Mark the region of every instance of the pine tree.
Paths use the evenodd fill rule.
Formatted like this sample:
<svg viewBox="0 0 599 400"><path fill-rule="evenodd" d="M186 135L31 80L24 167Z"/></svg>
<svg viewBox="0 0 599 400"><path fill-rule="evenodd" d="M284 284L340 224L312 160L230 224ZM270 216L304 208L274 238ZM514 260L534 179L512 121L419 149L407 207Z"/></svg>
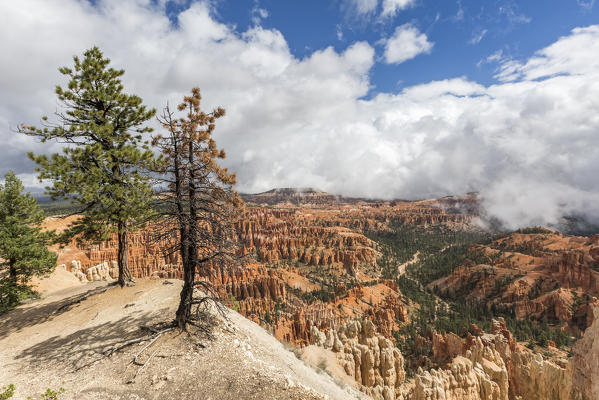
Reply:
<svg viewBox="0 0 599 400"><path fill-rule="evenodd" d="M176 325L185 330L187 323L193 323L192 305L200 306L209 300L214 300L217 294L206 280L196 279L197 273L210 266L219 265L230 268L240 264L240 259L236 255L237 246L233 224L240 211L241 199L232 188L237 178L226 169L219 166L218 159L225 159L225 152L218 149L212 136L216 120L225 115L225 109L218 108L208 113L201 110L200 105L201 97L199 89L193 88L191 96L185 96L183 101L178 107L179 112L187 112L181 117L177 119L167 106L159 120L168 134L154 138L154 145L160 148L166 161L161 170L165 192L161 194L162 208L166 216L164 224L179 235L178 248L182 261L184 274L184 283L176 316ZM194 299L194 290L198 286L204 291L204 296Z"/></svg>
<svg viewBox="0 0 599 400"><path fill-rule="evenodd" d="M31 277L44 275L52 272L56 265L57 256L47 249L54 237L53 232L42 232L41 225L44 219L44 214L34 198L28 193L22 193L24 188L21 182L12 171L5 174L5 183L0 188L0 312L4 311L17 305L21 299L35 294L29 285Z"/></svg>
<svg viewBox="0 0 599 400"><path fill-rule="evenodd" d="M64 242L76 236L79 240L92 241L106 240L116 231L118 244L117 260L119 269L118 281L121 286L134 284L128 265L128 234L139 226L137 222L146 220L152 212L152 189L149 177L144 171L155 169L160 160L156 158L147 143L143 141L142 134L153 130L143 124L155 115L155 110L146 108L138 96L124 93L120 78L125 72L108 67L110 62L96 46L85 52L82 60L75 56L73 69L65 67L58 69L62 74L70 78L67 88L56 86L56 93L66 112L56 114L59 124L44 123L42 128L21 125L19 131L39 138L43 142L52 140L65 144L62 154L55 154L51 156L28 154L38 165L39 178L52 180L53 186L46 188L51 198L70 198L81 205L83 217L71 225L64 235Z"/></svg>

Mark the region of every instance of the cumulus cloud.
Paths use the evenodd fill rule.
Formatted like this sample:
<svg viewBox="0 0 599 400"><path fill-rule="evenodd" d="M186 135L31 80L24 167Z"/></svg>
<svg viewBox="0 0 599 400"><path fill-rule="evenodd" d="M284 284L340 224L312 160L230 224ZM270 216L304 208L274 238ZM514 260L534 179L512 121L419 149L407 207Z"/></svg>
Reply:
<svg viewBox="0 0 599 400"><path fill-rule="evenodd" d="M350 15L360 17L367 17L375 15L379 10L380 12L378 18L379 22L383 22L385 20L396 16L399 11L415 6L417 0L381 0L383 1L375 0L344 0L341 4L344 9L350 13Z"/></svg>
<svg viewBox="0 0 599 400"><path fill-rule="evenodd" d="M557 223L562 215L582 214L599 219L599 179L599 62L591 56L599 53L599 26L579 28L522 62L496 57L504 74L498 83L487 87L462 77L427 83L364 99L371 86L369 75L375 61L374 49L366 42L353 43L339 52L328 46L299 59L290 52L286 39L278 30L254 26L243 32L217 21L209 3L198 1L179 15L177 23L172 25L160 3L146 1L97 0L95 6L76 0L26 0L0 3L0 52L11 55L0 64L0 141L0 173L13 168L32 186L33 164L24 157L26 151L43 152L57 151L11 131L20 122L33 123L59 108L52 90L55 84L64 82L55 68L70 64L72 56L95 44L101 47L117 67L125 68L125 89L143 96L145 103L159 109L168 102L175 103L194 86L201 86L206 109L219 105L227 108L227 116L218 122L215 138L228 154L226 165L238 174L240 191L255 192L279 186L314 186L334 193L385 198L421 198L480 191L487 213L502 220L508 227Z"/></svg>
<svg viewBox="0 0 599 400"><path fill-rule="evenodd" d="M415 5L416 0L383 0L382 4L382 8L381 17L392 17L396 15L398 11L406 9Z"/></svg>
<svg viewBox="0 0 599 400"><path fill-rule="evenodd" d="M597 39L599 35L599 25L573 29L572 34L559 40L545 48L540 50L532 57L524 63L511 60L501 65L500 70L496 77L503 81L512 81L517 79L534 80L562 74L591 74L599 70L599 60L595 55L599 47Z"/></svg>
<svg viewBox="0 0 599 400"><path fill-rule="evenodd" d="M386 62L390 64L400 64L421 54L426 54L430 53L433 47L434 43L430 42L425 34L420 32L416 27L411 24L405 24L396 28L395 32L390 38L386 40L384 57Z"/></svg>

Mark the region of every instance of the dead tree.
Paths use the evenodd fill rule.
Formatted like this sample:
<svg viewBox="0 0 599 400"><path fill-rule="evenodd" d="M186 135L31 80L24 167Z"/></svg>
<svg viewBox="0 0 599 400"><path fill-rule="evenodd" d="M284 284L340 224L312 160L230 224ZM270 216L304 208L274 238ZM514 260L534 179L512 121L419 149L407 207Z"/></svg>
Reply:
<svg viewBox="0 0 599 400"><path fill-rule="evenodd" d="M225 109L219 108L207 113L200 110L201 97L199 89L193 88L190 96L185 96L183 102L176 107L183 116L179 117L167 106L159 119L166 133L154 138L153 143L163 154L165 162L160 172L159 210L164 214L165 228L159 234L177 238L175 245L182 262L184 282L176 315L176 325L181 329L186 329L187 324L193 322L202 305L219 297L209 281L198 279L198 271L220 265L227 268L239 266L242 260L236 255L238 249L234 223L240 212L242 203L238 195L232 188L236 181L235 175L218 165L218 159L225 159L225 152L218 149L212 136L216 120L225 115Z"/></svg>

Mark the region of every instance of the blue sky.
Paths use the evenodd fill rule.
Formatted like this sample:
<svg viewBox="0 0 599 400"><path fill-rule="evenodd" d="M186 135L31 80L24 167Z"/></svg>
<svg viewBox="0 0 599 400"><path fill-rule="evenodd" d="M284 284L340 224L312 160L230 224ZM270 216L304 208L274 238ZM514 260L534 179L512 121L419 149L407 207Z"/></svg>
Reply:
<svg viewBox="0 0 599 400"><path fill-rule="evenodd" d="M15 133L17 123L37 124L41 117L61 110L54 93L55 85L65 83L56 68L72 63L72 57L97 44L115 67L125 69L123 80L126 91L140 95L148 106L161 110L167 102L175 105L193 87L201 88L204 108L223 106L228 114L216 125L215 140L229 154L223 164L238 175L237 190L255 193L277 187L314 187L334 193L359 197L421 199L478 191L488 214L497 217L509 227L557 223L563 215L582 214L599 221L599 63L599 4L584 0L521 1L427 0L247 0L0 0L0 54L10 54L0 65L0 174L13 169L31 190L44 191L25 152L46 153L61 151L58 143L42 143Z"/></svg>
<svg viewBox="0 0 599 400"><path fill-rule="evenodd" d="M463 76L487 85L496 82L494 75L498 66L497 62L485 62L486 58L501 50L503 59L509 58L521 60L531 56L535 51L548 45L578 26L585 26L599 22L599 7L594 7L594 1L558 0L531 0L525 1L503 0L464 0L460 1L442 0L416 0L413 5L397 12L394 16L381 18L382 4L378 4L375 12L360 15L350 2L313 0L293 1L286 0L236 1L223 0L214 3L217 11L216 18L225 23L235 24L241 33L255 23L258 9L266 10L268 16L260 21L262 26L279 30L285 37L293 54L301 59L315 50L331 46L340 52L353 42L365 40L376 48L379 58L383 50L382 41L392 35L395 27L410 23L423 32L434 45L430 53L421 55L397 65L377 62L371 72L371 83L373 87L370 96L379 92L395 92L400 88L434 80ZM168 6L172 16L187 5L172 3Z"/></svg>

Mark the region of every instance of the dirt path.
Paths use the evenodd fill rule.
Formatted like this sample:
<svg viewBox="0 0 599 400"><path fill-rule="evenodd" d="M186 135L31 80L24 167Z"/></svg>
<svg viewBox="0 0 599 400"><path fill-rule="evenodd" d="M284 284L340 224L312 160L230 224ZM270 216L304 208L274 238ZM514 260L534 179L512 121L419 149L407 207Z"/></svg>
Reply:
<svg viewBox="0 0 599 400"><path fill-rule="evenodd" d="M401 277L405 272L407 267L408 266L415 263L419 261L420 251L417 251L410 260L398 266L398 272L397 277Z"/></svg>
<svg viewBox="0 0 599 400"><path fill-rule="evenodd" d="M66 311L55 313L69 298L107 283L79 286L52 293L40 301L22 306L0 317L0 387L13 383L17 388L15 399L36 398L47 388L57 389L62 386L68 391L59 399L357 399L366 397L354 389L335 381L327 374L299 359L266 331L233 311L229 311L229 321L215 315L215 325L211 339L205 335L193 336L183 333L172 332L164 335L145 351L140 359L144 362L151 356L150 361L138 372L141 367L131 363L132 359L148 342L132 346L107 358L101 354L108 347L123 340L144 335L140 327L166 321L174 314L181 285L180 281L164 281L140 280L135 287L125 288L114 287L103 293L92 296Z"/></svg>

